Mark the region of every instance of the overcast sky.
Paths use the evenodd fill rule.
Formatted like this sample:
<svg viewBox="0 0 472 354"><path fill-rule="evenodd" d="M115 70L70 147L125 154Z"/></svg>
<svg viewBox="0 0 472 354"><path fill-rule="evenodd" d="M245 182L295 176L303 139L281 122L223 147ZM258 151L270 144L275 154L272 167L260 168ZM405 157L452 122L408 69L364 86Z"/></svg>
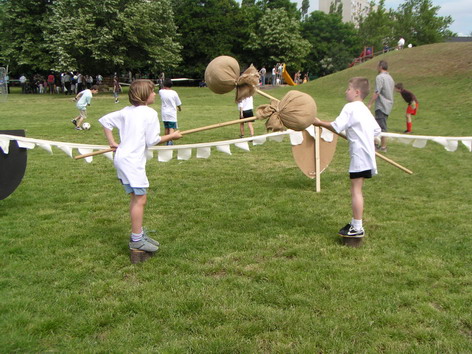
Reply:
<svg viewBox="0 0 472 354"><path fill-rule="evenodd" d="M437 14L440 16L451 16L454 21L450 28L452 31L462 35L470 35L472 31L472 0L432 0L433 5L441 7ZM399 5L405 1L401 0L386 0L385 5L387 9L391 8L397 10ZM310 0L310 6L309 13L318 9L318 0ZM297 4L301 4L303 0L296 0Z"/></svg>

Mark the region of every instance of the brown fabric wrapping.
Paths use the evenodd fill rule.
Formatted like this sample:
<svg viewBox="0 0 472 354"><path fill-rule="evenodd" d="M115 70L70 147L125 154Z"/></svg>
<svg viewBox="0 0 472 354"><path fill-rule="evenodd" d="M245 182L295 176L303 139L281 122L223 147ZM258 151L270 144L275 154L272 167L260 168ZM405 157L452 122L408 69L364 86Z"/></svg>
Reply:
<svg viewBox="0 0 472 354"><path fill-rule="evenodd" d="M243 74L237 79L237 83L236 102L239 102L245 98L255 95L255 86L257 86L259 82L259 78L260 76L257 69L251 64L249 68L245 70Z"/></svg>
<svg viewBox="0 0 472 354"><path fill-rule="evenodd" d="M243 99L254 95L255 91L254 86L258 85L259 79L259 74L257 69L252 64L240 77L240 68L237 60L229 56L219 56L211 61L207 67L205 73L205 80L208 87L214 92L218 94L225 94L237 87L236 98L236 103Z"/></svg>
<svg viewBox="0 0 472 354"><path fill-rule="evenodd" d="M305 93L295 90L291 90L280 101L272 100L270 104L262 105L256 108L256 117L259 119L267 119L266 124L267 130L276 132L290 129L297 131L302 131L312 124L317 114L317 109L316 104L312 97Z"/></svg>
<svg viewBox="0 0 472 354"><path fill-rule="evenodd" d="M240 72L240 68L238 62L233 58L229 56L219 56L211 61L207 67L205 73L205 81L208 87L214 92L218 94L222 94L227 93L231 91L235 88Z"/></svg>

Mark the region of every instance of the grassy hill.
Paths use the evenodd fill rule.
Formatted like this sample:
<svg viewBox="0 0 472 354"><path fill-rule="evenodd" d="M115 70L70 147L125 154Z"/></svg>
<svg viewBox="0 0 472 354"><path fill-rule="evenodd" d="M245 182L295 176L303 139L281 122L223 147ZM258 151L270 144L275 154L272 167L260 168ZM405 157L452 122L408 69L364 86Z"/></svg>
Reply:
<svg viewBox="0 0 472 354"><path fill-rule="evenodd" d="M57 352L268 353L357 352L469 353L472 343L472 243L470 223L472 191L472 154L462 146L455 152L446 152L442 146L431 142L423 150L392 141L387 155L416 172L410 176L379 160L379 175L366 182L364 224L367 234L363 248L351 249L341 245L335 233L351 218L349 187L347 142L339 141L335 157L321 178L322 193L314 193L314 183L299 171L291 155L288 140L251 147L251 153L233 147L231 156L213 150L211 158L163 163L149 160L147 172L151 183L145 221L162 245L160 253L145 263L131 266L126 248L129 234L128 200L117 180L111 161L97 156L92 164L72 160L54 147L53 156L38 147L29 151L26 176L17 190L0 203L0 352ZM391 75L417 94L421 107L414 125L415 134L472 136L471 77L472 44L435 44L389 53L361 65L297 87L315 97L321 118L334 119L344 104L344 91L349 77L363 75L374 81L377 61L382 57L389 62ZM97 121L100 116L126 105L124 94L116 105L111 94L96 95L89 109L90 131L76 132L69 121L77 112L69 97L58 95L22 95L14 90L0 110L0 129L26 129L28 137L74 142L106 144ZM237 118L233 94L217 95L201 88L177 88L184 106L178 120L182 130ZM187 136L179 144L237 138L240 130L235 126ZM405 105L397 94L395 108L389 120L391 131L403 132ZM281 98L289 87L271 89L270 93ZM263 123L255 122L257 134L265 133ZM264 97L256 96L256 105L268 102Z"/></svg>

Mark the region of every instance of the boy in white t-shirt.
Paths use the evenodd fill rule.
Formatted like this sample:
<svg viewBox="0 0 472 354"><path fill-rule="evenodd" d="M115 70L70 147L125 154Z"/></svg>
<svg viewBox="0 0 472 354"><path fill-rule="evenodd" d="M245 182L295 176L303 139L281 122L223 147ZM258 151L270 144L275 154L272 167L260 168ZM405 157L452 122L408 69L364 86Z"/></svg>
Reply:
<svg viewBox="0 0 472 354"><path fill-rule="evenodd" d="M364 237L365 234L362 222L364 202L362 190L365 178L370 178L377 173L374 138L381 133L381 129L368 108L363 102L364 98L369 94L369 82L367 78L357 77L351 79L345 92L347 103L343 108L340 114L335 121L331 122L322 121L315 117L314 125L326 128L336 133L346 131L346 135L349 142L350 164L349 169L351 184L352 211L353 215L352 221L339 231L339 235L345 237L354 237L359 238Z"/></svg>
<svg viewBox="0 0 472 354"><path fill-rule="evenodd" d="M253 98L254 97L250 96L238 102L239 117L240 119L252 117L254 116L253 111L254 106L253 105ZM251 136L254 136L254 129L252 123L253 122L247 122L250 132ZM240 138L244 138L244 123L240 123Z"/></svg>
<svg viewBox="0 0 472 354"><path fill-rule="evenodd" d="M181 102L179 96L176 91L172 90L173 83L171 79L164 79L164 87L158 91L161 99L161 115L165 130L165 134L172 134L174 130L178 129L177 120L177 110L181 112ZM173 141L168 141L166 145L173 145Z"/></svg>
<svg viewBox="0 0 472 354"><path fill-rule="evenodd" d="M129 248L150 252L158 251L159 243L146 235L143 230L144 209L147 199L147 190L149 183L146 173L146 154L148 147L183 137L178 130L168 135L160 136L160 129L157 111L147 106L153 103L155 98L154 83L149 80L136 80L131 83L128 94L129 100L132 105L106 115L99 119L110 147L115 148L114 164L117 170L118 177L121 181L125 190L130 196L130 214L132 231L129 243ZM120 144L116 143L112 131L115 127L119 130Z"/></svg>

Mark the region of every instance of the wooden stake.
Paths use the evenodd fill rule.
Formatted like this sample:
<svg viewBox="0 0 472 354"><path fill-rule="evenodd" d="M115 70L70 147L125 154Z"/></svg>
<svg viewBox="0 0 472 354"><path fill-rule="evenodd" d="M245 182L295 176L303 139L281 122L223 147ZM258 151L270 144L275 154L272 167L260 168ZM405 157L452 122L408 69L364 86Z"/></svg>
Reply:
<svg viewBox="0 0 472 354"><path fill-rule="evenodd" d="M321 191L320 180L321 176L320 157L320 138L321 136L320 131L320 127L316 126L315 127L315 164L316 184L316 192L320 192Z"/></svg>

